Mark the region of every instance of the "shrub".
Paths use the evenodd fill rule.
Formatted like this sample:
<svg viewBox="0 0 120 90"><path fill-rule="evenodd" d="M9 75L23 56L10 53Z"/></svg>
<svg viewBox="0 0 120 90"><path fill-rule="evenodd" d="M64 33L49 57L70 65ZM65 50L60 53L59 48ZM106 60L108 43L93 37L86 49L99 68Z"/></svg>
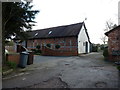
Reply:
<svg viewBox="0 0 120 90"><path fill-rule="evenodd" d="M7 41L6 39L5 44L7 46L13 46L14 44L14 42L12 41Z"/></svg>
<svg viewBox="0 0 120 90"><path fill-rule="evenodd" d="M107 47L105 50L104 48L103 55L104 57L108 57L109 55Z"/></svg>
<svg viewBox="0 0 120 90"><path fill-rule="evenodd" d="M34 52L36 52L36 49L30 49Z"/></svg>
<svg viewBox="0 0 120 90"><path fill-rule="evenodd" d="M42 47L39 45L37 45L36 48L39 49Z"/></svg>
<svg viewBox="0 0 120 90"><path fill-rule="evenodd" d="M11 68L15 69L17 66L18 65L14 62L8 61L7 62L6 64Z"/></svg>
<svg viewBox="0 0 120 90"><path fill-rule="evenodd" d="M34 49L30 49L35 53L33 54L40 55L41 54L41 50L37 49L38 50Z"/></svg>
<svg viewBox="0 0 120 90"><path fill-rule="evenodd" d="M120 71L120 65L116 67L118 68L117 69Z"/></svg>
<svg viewBox="0 0 120 90"><path fill-rule="evenodd" d="M41 53L41 50L36 50L35 53Z"/></svg>
<svg viewBox="0 0 120 90"><path fill-rule="evenodd" d="M51 48L51 44L47 44L46 46L50 48Z"/></svg>
<svg viewBox="0 0 120 90"><path fill-rule="evenodd" d="M103 52L104 60L108 60L109 52L108 54L108 49L106 47Z"/></svg>
<svg viewBox="0 0 120 90"><path fill-rule="evenodd" d="M96 46L92 45L92 52L98 52L98 46Z"/></svg>
<svg viewBox="0 0 120 90"><path fill-rule="evenodd" d="M60 45L55 45L55 48L58 49L60 48Z"/></svg>
<svg viewBox="0 0 120 90"><path fill-rule="evenodd" d="M102 50L104 50L104 45L101 45L100 48Z"/></svg>

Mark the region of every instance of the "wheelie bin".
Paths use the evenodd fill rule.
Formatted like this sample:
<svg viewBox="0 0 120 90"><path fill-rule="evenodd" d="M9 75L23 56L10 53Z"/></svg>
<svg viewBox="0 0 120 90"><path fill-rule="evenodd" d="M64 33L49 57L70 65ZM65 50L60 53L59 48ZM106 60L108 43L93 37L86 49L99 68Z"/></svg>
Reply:
<svg viewBox="0 0 120 90"><path fill-rule="evenodd" d="M25 52L21 52L20 55L20 61L18 65L20 67L25 68L27 64L28 58L29 53L24 51Z"/></svg>
<svg viewBox="0 0 120 90"><path fill-rule="evenodd" d="M27 65L33 64L33 59L34 53L32 51L28 51L29 55L28 56Z"/></svg>

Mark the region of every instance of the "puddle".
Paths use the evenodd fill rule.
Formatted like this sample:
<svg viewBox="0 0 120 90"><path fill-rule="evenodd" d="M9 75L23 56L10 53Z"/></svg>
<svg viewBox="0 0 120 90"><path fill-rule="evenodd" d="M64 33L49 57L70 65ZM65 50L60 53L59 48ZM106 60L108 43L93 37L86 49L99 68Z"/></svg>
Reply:
<svg viewBox="0 0 120 90"><path fill-rule="evenodd" d="M71 65L68 63L64 64L67 65Z"/></svg>
<svg viewBox="0 0 120 90"><path fill-rule="evenodd" d="M95 83L95 86L99 88L103 88L107 86L107 83L103 82L99 82Z"/></svg>

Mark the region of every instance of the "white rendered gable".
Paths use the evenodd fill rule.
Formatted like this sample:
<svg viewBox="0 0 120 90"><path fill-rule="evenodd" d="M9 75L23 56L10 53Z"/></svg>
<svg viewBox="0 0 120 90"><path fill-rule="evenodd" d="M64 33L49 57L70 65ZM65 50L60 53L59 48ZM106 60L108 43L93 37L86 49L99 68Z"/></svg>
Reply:
<svg viewBox="0 0 120 90"><path fill-rule="evenodd" d="M89 43L87 35L85 30L84 25L83 25L78 35L78 54L82 53L86 53L86 42L88 42L87 49L88 54L90 51L90 43Z"/></svg>

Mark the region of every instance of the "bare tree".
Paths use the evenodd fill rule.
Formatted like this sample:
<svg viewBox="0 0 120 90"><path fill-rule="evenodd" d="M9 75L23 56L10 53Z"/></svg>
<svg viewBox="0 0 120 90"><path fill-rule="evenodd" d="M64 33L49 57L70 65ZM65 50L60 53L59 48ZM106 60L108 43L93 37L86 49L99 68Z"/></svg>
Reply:
<svg viewBox="0 0 120 90"><path fill-rule="evenodd" d="M110 19L107 21L106 22L104 31L107 32L112 29L116 27L118 25L114 24L114 22ZM100 36L102 37L100 38L105 46L106 43L107 45L108 39L106 35L102 35L104 36Z"/></svg>
<svg viewBox="0 0 120 90"><path fill-rule="evenodd" d="M103 30L107 32L112 29L116 27L117 25L113 23L113 22L110 18L108 21L107 20L105 26L107 27Z"/></svg>
<svg viewBox="0 0 120 90"><path fill-rule="evenodd" d="M104 36L100 36L102 37L100 38L105 46L106 42L107 44L107 36L103 35Z"/></svg>

